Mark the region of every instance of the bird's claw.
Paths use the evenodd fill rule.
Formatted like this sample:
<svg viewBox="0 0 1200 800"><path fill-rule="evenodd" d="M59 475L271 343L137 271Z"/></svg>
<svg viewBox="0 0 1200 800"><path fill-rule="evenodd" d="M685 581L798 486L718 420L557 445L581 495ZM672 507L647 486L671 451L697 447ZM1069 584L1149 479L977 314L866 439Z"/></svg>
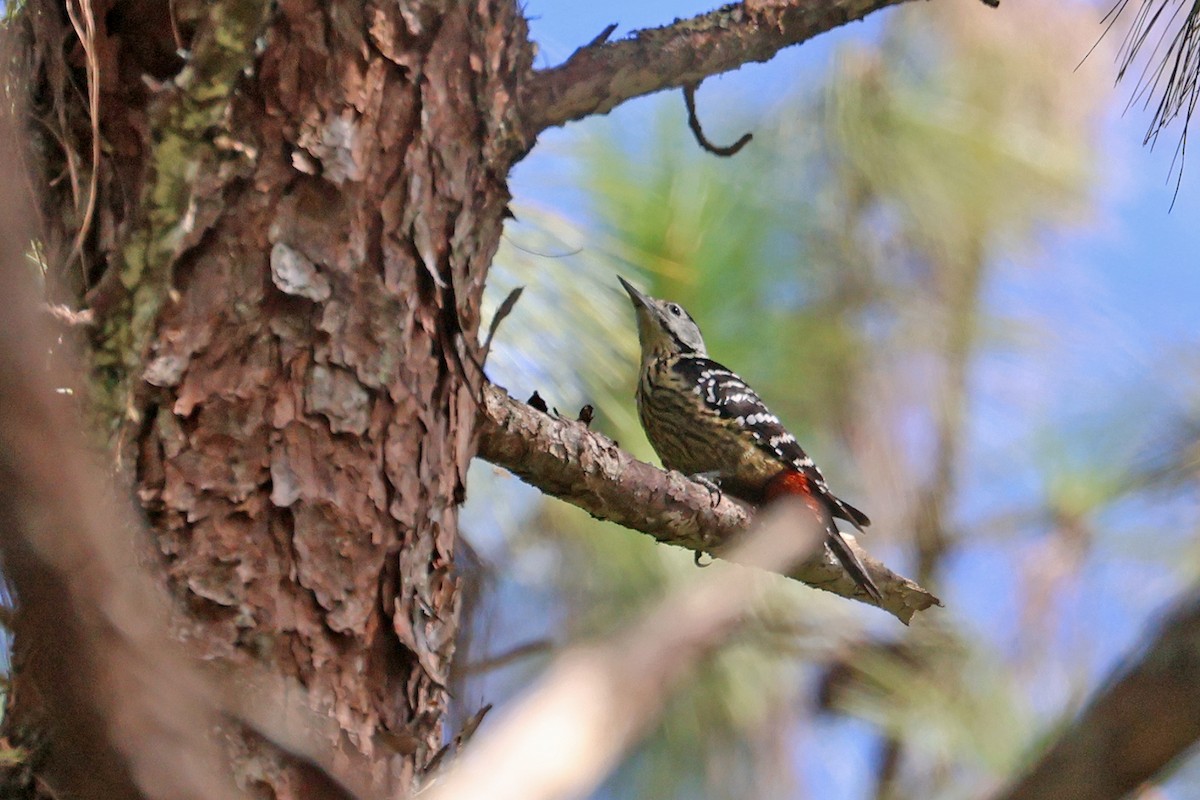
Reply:
<svg viewBox="0 0 1200 800"><path fill-rule="evenodd" d="M694 563L697 568L706 568L712 564L714 559L709 554L702 550L694 551ZM703 564L701 560L705 555L709 555L709 561Z"/></svg>
<svg viewBox="0 0 1200 800"><path fill-rule="evenodd" d="M710 492L711 507L716 508L720 503L723 498L723 494L718 484L707 475L700 473L689 476L692 480L704 486Z"/></svg>

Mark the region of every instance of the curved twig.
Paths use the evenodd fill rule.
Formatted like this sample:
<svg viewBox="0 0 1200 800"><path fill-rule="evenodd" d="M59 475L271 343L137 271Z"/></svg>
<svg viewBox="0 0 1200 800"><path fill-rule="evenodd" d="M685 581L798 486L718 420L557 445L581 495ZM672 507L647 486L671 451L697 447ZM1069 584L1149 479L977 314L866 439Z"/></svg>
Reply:
<svg viewBox="0 0 1200 800"><path fill-rule="evenodd" d="M740 151L747 143L753 139L753 134L748 132L738 139L734 144L727 146L714 145L705 135L697 115L695 104L695 93L701 83L699 81L683 86L683 94L688 117L688 124L699 145L705 150L715 155L723 157L731 157Z"/></svg>

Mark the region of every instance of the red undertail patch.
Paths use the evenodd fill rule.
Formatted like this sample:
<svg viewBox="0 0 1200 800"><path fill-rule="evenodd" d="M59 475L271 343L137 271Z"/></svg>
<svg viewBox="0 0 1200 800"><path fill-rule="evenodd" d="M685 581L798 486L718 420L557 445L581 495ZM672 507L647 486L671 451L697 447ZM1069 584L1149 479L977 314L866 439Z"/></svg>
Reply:
<svg viewBox="0 0 1200 800"><path fill-rule="evenodd" d="M765 489L765 498L768 503L779 497L787 495L793 495L801 497L808 506L816 513L820 515L823 509L820 501L813 493L809 479L798 471L789 469L779 473L768 482Z"/></svg>

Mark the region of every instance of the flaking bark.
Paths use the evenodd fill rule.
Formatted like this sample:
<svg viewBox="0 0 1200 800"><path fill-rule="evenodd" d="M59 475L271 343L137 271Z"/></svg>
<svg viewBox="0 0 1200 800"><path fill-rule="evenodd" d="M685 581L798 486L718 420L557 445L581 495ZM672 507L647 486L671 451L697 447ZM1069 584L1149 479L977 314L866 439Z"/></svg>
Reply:
<svg viewBox="0 0 1200 800"><path fill-rule="evenodd" d="M576 505L594 516L649 534L661 542L720 557L746 530L752 517L745 507L724 495L718 501L708 489L675 471L664 471L634 458L611 439L576 422L547 414L511 398L502 388L487 385L480 420L480 457L508 470L545 493ZM915 614L941 602L911 580L898 575L867 554L853 539L849 542L884 595L883 609L907 624ZM867 602L853 580L825 550L784 573L789 577L825 591Z"/></svg>

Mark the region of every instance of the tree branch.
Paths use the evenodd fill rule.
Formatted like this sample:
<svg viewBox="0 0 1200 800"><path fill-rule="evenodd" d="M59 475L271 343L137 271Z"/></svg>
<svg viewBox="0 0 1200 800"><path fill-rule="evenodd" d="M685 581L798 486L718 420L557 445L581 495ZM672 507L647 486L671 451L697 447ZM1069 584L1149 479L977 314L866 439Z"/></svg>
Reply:
<svg viewBox="0 0 1200 800"><path fill-rule="evenodd" d="M747 0L666 26L636 31L619 41L582 47L560 66L535 72L524 88L520 103L530 141L541 130L594 114L604 114L626 100L665 89L678 88L699 82L706 77L735 69L746 63L767 61L782 49L904 0Z"/></svg>
<svg viewBox="0 0 1200 800"><path fill-rule="evenodd" d="M1044 800L1067 797L1077 800L1123 797L1154 777L1200 739L1200 591L1194 590L1169 616L1154 641L1092 700L1078 719L1020 780L996 796L1001 800Z"/></svg>
<svg viewBox="0 0 1200 800"><path fill-rule="evenodd" d="M487 385L480 420L480 457L511 472L547 494L577 506L595 516L650 535L661 542L721 557L750 524L750 515L742 505L725 496L714 504L710 490L675 471L667 472L632 457L609 438L577 422L545 414L510 397L502 388ZM898 575L864 552L850 536L850 544L883 594L883 608L906 624L915 613L941 603L936 597L907 578ZM867 602L852 579L831 555L825 551L782 573L810 586Z"/></svg>

